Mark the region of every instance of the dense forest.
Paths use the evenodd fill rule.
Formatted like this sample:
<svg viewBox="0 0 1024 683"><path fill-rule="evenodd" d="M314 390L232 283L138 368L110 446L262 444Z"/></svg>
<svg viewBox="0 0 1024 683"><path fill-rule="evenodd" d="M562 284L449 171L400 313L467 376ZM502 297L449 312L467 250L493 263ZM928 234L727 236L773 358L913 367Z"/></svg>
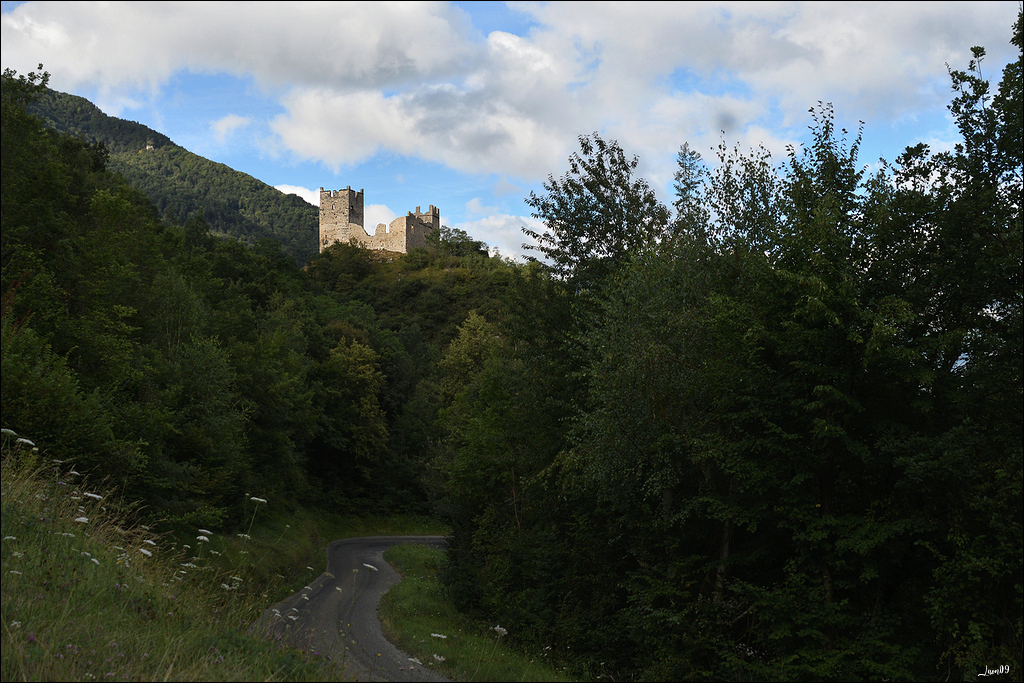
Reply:
<svg viewBox="0 0 1024 683"><path fill-rule="evenodd" d="M24 109L33 97L47 95L45 74L6 74L3 83L3 378L3 425L33 438L95 476L111 478L127 497L146 501L147 515L169 526L196 525L212 528L236 522L246 493L288 501L291 506L326 506L337 511L426 513L424 439L435 418L429 375L442 349L472 308L496 313L513 268L462 233L443 228L430 247L401 258L384 258L349 245L336 245L301 270L276 240L263 239L251 246L234 239L214 238L203 215L193 215L182 226L163 216L145 194L108 168L107 145L56 132Z"/></svg>
<svg viewBox="0 0 1024 683"><path fill-rule="evenodd" d="M70 134L88 144L101 145L108 151L106 168L125 177L133 187L143 192L153 203L161 216L182 221L199 214L208 222L211 234L232 237L251 246L264 237L275 239L300 264L304 264L317 253L318 209L295 195L286 195L253 177L197 155L175 144L166 136L141 124L106 115L85 98L45 89L28 106L29 112L41 118L56 131Z"/></svg>
<svg viewBox="0 0 1024 683"><path fill-rule="evenodd" d="M621 148L597 135L583 136L566 172L526 200L547 228L536 233L545 274L525 281L531 295L516 300L505 323L470 317L439 363L443 439L434 463L444 474L444 511L453 528L446 579L460 606L492 618L518 637L560 651L595 677L671 680L961 680L1008 664L1012 677L1021 677L1022 627L1022 136L1022 60L1009 63L994 95L979 74L984 51L977 47L966 71L953 71L951 112L963 138L953 151L936 153L919 144L871 174L858 162L859 132L837 131L829 105L811 110L811 142L778 164L762 149L746 152L722 145L712 166L685 145L679 151L674 212L662 205ZM1022 48L1020 17L1011 42Z"/></svg>
<svg viewBox="0 0 1024 683"><path fill-rule="evenodd" d="M811 109L810 142L778 163L766 151L719 147L711 165L685 143L679 151L673 207L663 205L617 142L584 135L567 171L526 200L546 229L535 232L537 260L521 264L489 256L486 246L461 231L442 228L427 248L396 256L337 243L300 269L278 241L214 237L203 214L164 214L146 191L112 170L111 143L55 130L25 108L48 94L46 73L4 73L2 97L2 425L32 438L47 454L114 482L154 525L236 528L247 493L298 507L436 514L452 527L444 578L451 599L466 612L501 624L512 640L543 650L588 678L736 680L969 679L1004 665L1019 679L1024 638L1022 290L1022 59L1008 64L994 93L979 71L984 49L963 70L952 70L951 112L963 139L948 153L916 145L870 174L858 159L860 132L837 130L830 105ZM1011 41L1023 48L1020 14Z"/></svg>

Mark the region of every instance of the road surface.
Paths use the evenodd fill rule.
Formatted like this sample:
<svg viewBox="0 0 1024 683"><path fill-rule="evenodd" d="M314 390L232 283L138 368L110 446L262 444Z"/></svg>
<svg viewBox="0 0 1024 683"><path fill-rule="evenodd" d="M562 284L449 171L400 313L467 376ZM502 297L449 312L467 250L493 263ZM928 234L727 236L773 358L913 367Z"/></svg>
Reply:
<svg viewBox="0 0 1024 683"><path fill-rule="evenodd" d="M271 637L280 637L293 646L309 652L329 655L340 667L342 680L373 681L447 681L428 667L415 663L383 636L377 612L380 597L401 578L383 559L384 550L394 545L404 543L420 543L444 548L444 536L383 536L353 538L333 542L327 546L327 570L304 589L266 610L254 628Z"/></svg>

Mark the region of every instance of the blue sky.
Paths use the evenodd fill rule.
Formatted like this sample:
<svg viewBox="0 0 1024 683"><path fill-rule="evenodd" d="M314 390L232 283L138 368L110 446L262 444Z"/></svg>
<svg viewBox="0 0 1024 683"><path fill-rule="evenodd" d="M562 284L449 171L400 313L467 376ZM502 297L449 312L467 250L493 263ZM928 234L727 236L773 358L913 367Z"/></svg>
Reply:
<svg viewBox="0 0 1024 683"><path fill-rule="evenodd" d="M319 187L364 189L368 224L374 225L419 206L438 205L444 224L464 230L510 257L522 254L522 226L538 227L523 199L550 175L563 174L579 135L598 131L641 159L640 170L669 205L676 151L686 141L710 162L719 140L746 147L762 144L780 161L787 146L806 140L810 108L820 101L834 103L840 124L853 130L864 120L863 164L894 158L908 145L923 141L941 150L957 141L946 107L951 97L945 63L964 69L975 44L989 50L982 69L996 84L1014 49L1008 44L1019 3L987 3L396 3L2 3L1 66L25 73L42 61L55 89L87 97L107 113L146 124L190 150L313 201Z"/></svg>

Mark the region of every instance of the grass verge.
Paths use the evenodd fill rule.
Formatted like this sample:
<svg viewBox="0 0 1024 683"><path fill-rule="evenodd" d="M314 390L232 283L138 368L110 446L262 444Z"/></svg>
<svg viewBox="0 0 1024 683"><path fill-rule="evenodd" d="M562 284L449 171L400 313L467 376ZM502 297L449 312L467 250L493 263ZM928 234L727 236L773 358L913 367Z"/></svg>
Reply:
<svg viewBox="0 0 1024 683"><path fill-rule="evenodd" d="M367 535L446 533L435 521L412 517L355 518L308 511L274 512L274 501L246 500L251 513L243 532L228 534L203 529L160 535L133 521L115 496L92 486L68 465L41 460L30 443L5 430L0 467L2 502L0 560L2 595L0 599L0 680L322 680L331 674L328 663L274 642L249 635L248 627L267 606L293 593L324 571L326 542L340 538Z"/></svg>
<svg viewBox="0 0 1024 683"><path fill-rule="evenodd" d="M246 634L248 621L264 607L263 596L242 589L248 578L242 568L227 574L208 561L212 554L209 541L178 545L130 522L113 497L79 482L75 471L42 464L25 448L5 446L0 471L2 494L0 569L2 573L0 679L16 680L323 680L322 662L303 657L292 649Z"/></svg>
<svg viewBox="0 0 1024 683"><path fill-rule="evenodd" d="M444 597L436 574L444 555L443 551L419 545L396 545L385 552L384 557L402 576L402 580L387 593L381 601L379 612L384 633L404 651L424 665L456 680L471 681L570 681L565 673L550 667L543 654L533 655L521 652L513 647L509 635L497 625L485 624L470 619L455 609Z"/></svg>

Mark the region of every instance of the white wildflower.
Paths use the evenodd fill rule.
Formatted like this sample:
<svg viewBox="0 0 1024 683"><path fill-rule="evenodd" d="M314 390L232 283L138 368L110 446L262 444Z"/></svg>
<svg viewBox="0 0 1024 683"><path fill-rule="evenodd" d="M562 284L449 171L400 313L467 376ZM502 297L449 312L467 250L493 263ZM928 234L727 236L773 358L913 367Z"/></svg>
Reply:
<svg viewBox="0 0 1024 683"><path fill-rule="evenodd" d="M205 529L198 529L198 533L205 535L213 535L213 532Z"/></svg>
<svg viewBox="0 0 1024 683"><path fill-rule="evenodd" d="M437 633L430 633L431 636L436 638L447 639L447 637L448 636Z"/></svg>
<svg viewBox="0 0 1024 683"><path fill-rule="evenodd" d="M248 534L244 534L240 533L236 535L239 537L248 540L251 538Z"/></svg>
<svg viewBox="0 0 1024 683"><path fill-rule="evenodd" d="M17 537L11 536L6 536L1 539L5 541L10 540L17 540Z"/></svg>
<svg viewBox="0 0 1024 683"><path fill-rule="evenodd" d="M14 557L20 558L25 556L25 553L17 551L13 552Z"/></svg>
<svg viewBox="0 0 1024 683"><path fill-rule="evenodd" d="M230 576L229 578L236 581L241 582L244 580L240 577L234 576Z"/></svg>
<svg viewBox="0 0 1024 683"><path fill-rule="evenodd" d="M418 659L413 657L409 657L408 660L422 666L422 662Z"/></svg>
<svg viewBox="0 0 1024 683"><path fill-rule="evenodd" d="M501 625L496 625L493 629L499 636L503 636L507 635L507 630L501 627L499 626Z"/></svg>
<svg viewBox="0 0 1024 683"><path fill-rule="evenodd" d="M146 539L147 540L143 540L143 543L150 545L156 546L157 545L154 541Z"/></svg>
<svg viewBox="0 0 1024 683"><path fill-rule="evenodd" d="M249 499L255 502L260 503L267 504L268 501L265 499L256 497L252 497Z"/></svg>
<svg viewBox="0 0 1024 683"><path fill-rule="evenodd" d="M380 571L374 566L366 563L363 563L363 566L367 567L376 572L376 571Z"/></svg>
<svg viewBox="0 0 1024 683"><path fill-rule="evenodd" d="M82 516L77 518L74 521L78 523L88 523L89 521L90 520L86 517Z"/></svg>
<svg viewBox="0 0 1024 683"><path fill-rule="evenodd" d="M20 628L22 624L22 622L18 621L12 621L10 625L14 628ZM9 430L4 430L7 431Z"/></svg>
<svg viewBox="0 0 1024 683"><path fill-rule="evenodd" d="M90 553L85 551L83 551L79 554L82 556L88 557L92 557Z"/></svg>
<svg viewBox="0 0 1024 683"><path fill-rule="evenodd" d="M143 548L139 548L139 552L143 554L148 557L152 556L152 554L150 551Z"/></svg>
<svg viewBox="0 0 1024 683"><path fill-rule="evenodd" d="M19 438L16 440L16 444L22 444L27 445L34 448L35 444L33 442L27 439L23 438Z"/></svg>
<svg viewBox="0 0 1024 683"><path fill-rule="evenodd" d="M314 571L314 570L311 566L307 566L306 569L310 571Z"/></svg>
<svg viewBox="0 0 1024 683"><path fill-rule="evenodd" d="M446 658L442 656L437 654L433 654L433 658L437 661L440 662L444 662Z"/></svg>
<svg viewBox="0 0 1024 683"><path fill-rule="evenodd" d="M91 558L91 560L94 564L98 565L101 563L95 558Z"/></svg>
<svg viewBox="0 0 1024 683"><path fill-rule="evenodd" d="M8 572L9 574L22 575L22 572L15 570L11 570Z"/></svg>
<svg viewBox="0 0 1024 683"><path fill-rule="evenodd" d="M18 435L13 430L6 428L2 428L1 430L0 428L0 432L4 436L12 437L16 437Z"/></svg>
<svg viewBox="0 0 1024 683"><path fill-rule="evenodd" d="M102 500L102 496L88 492L85 492L83 495L90 498L97 500Z"/></svg>
<svg viewBox="0 0 1024 683"><path fill-rule="evenodd" d="M67 474L71 475L80 476L82 475L77 471L73 469Z"/></svg>
<svg viewBox="0 0 1024 683"><path fill-rule="evenodd" d="M209 542L209 538L205 535L201 535L197 537L197 540L203 542Z"/></svg>

